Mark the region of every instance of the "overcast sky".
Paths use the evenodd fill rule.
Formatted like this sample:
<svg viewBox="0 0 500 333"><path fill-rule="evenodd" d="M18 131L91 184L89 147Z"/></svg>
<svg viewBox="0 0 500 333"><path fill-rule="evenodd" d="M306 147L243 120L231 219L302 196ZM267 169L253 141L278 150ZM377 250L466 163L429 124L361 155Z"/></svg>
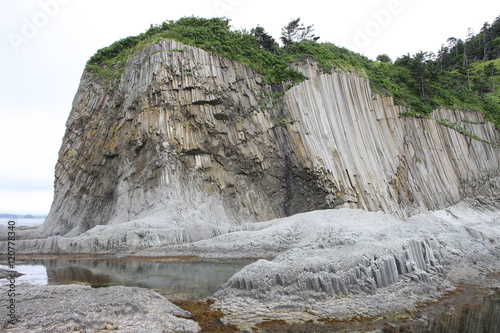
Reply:
<svg viewBox="0 0 500 333"><path fill-rule="evenodd" d="M278 40L280 29L292 19L300 17L305 25L314 24L315 32L323 41L346 47L374 59L377 55L386 53L393 59L407 53L413 54L419 51L436 51L451 36L464 39L469 26L477 34L485 21L491 23L500 13L500 2L489 0L463 1L439 0L332 0L328 1L212 0L179 1L157 0L127 1L123 0L11 0L0 3L0 60L1 68L0 91L0 213L45 214L49 211L53 193L54 169L65 126L85 63L97 50L121 38L145 32L151 24L159 24L166 20L175 20L183 16L224 17L231 19L232 27L249 29L261 25Z"/></svg>

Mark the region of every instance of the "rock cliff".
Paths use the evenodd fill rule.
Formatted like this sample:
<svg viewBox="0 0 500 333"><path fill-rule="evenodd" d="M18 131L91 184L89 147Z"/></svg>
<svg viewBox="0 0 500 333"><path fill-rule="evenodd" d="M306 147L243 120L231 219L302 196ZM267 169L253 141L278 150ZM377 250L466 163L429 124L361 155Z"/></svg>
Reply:
<svg viewBox="0 0 500 333"><path fill-rule="evenodd" d="M50 213L42 228L44 235L72 237L91 231L94 238L103 234L104 225L113 225L109 238L90 241L94 251L111 250L126 247L139 248L204 239L242 227L243 223L263 221L318 209L348 207L389 213L405 218L418 213L450 206L480 185L489 190L489 179L498 174L500 154L497 146L474 139L472 135L493 143L500 143L499 132L478 113L436 109L432 119L400 117L403 107L393 105L392 99L372 93L367 80L348 73L323 74L308 65L301 67L310 78L287 90L280 86L265 84L257 73L247 67L214 54L169 40L163 40L149 46L130 57L119 80L108 80L85 71L73 103L56 168L55 195ZM59 247L57 237L43 244L46 252ZM90 251L80 243L67 245L74 251ZM456 123L467 131L458 132Z"/></svg>

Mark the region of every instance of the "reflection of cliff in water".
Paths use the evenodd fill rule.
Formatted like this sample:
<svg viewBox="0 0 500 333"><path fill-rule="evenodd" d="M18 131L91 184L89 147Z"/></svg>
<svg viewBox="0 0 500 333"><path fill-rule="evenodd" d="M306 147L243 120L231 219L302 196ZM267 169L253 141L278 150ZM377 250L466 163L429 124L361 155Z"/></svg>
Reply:
<svg viewBox="0 0 500 333"><path fill-rule="evenodd" d="M117 259L63 260L43 259L45 260L36 260L37 264L42 264L47 268L48 284L64 284L78 282L87 283L97 287L101 286L118 285L133 286L160 290L163 295L191 299L197 299L209 296L219 289L232 275L251 262L250 260L215 261L165 262L131 261L125 261Z"/></svg>
<svg viewBox="0 0 500 333"><path fill-rule="evenodd" d="M117 259L34 259L24 261L20 268L24 268L28 265L43 265L47 272L48 284L88 283L96 287L101 286L118 285L135 286L153 289L171 299L199 299L210 296L235 273L253 260L160 262L144 261L129 261ZM358 321L317 323L314 327L318 332L345 331L359 330L364 331L380 329L384 332L441 333L500 333L500 289L487 289L474 285L462 285L454 292L437 302L424 305L416 313L400 316ZM307 328L309 324L294 326L281 324L265 329L268 333L285 331L299 332L291 329ZM28 280L32 279L34 270L24 276Z"/></svg>
<svg viewBox="0 0 500 333"><path fill-rule="evenodd" d="M430 327L428 331L433 332L463 332L465 333L500 332L500 294L498 291L494 296L484 297L481 303L473 304L463 304L456 307L455 311L448 312L441 317L437 318L431 322Z"/></svg>
<svg viewBox="0 0 500 333"><path fill-rule="evenodd" d="M458 292L442 300L423 309L416 316L419 320L409 325L405 326L406 331L418 333L430 332L437 333L500 333L500 290L490 291L484 290L477 286L466 285L459 288Z"/></svg>

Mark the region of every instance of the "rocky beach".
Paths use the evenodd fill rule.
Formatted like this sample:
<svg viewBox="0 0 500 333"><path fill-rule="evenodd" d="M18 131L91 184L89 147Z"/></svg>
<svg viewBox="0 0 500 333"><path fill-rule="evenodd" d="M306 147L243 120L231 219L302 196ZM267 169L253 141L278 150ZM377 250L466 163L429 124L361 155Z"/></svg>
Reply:
<svg viewBox="0 0 500 333"><path fill-rule="evenodd" d="M373 92L368 80L353 72L324 72L309 58L293 66L308 79L290 87L267 84L261 75L247 66L205 50L170 40L159 40L134 53L127 60L120 76L106 80L87 68L83 74L68 121L55 172L55 196L49 216L41 227L17 228L15 246L16 255L104 254L115 257L191 257L215 259L251 258L256 260L232 276L215 294L199 302L218 315L216 323L228 331L251 331L267 322L276 329L282 325L310 325L308 331L325 329L334 323L407 317L393 329L418 322L414 314L471 284L493 296L500 289L500 133L480 112L437 108L427 117L401 117L407 108L395 104L392 98ZM63 286L15 286L15 322L2 316L3 332L191 332L210 331L197 314L186 311L151 289L117 286L103 288L72 284ZM0 253L8 253L7 226L0 228ZM444 125L444 121L461 124L471 136ZM500 321L498 302L489 311L494 324ZM438 323L420 318L420 333ZM1 293L8 296L12 287L2 279ZM379 332L388 325L382 323L372 330Z"/></svg>

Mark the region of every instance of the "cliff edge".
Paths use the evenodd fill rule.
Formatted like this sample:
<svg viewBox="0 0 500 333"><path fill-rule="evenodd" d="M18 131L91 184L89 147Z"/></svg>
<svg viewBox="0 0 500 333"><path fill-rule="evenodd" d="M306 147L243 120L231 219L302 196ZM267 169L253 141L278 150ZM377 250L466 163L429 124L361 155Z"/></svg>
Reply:
<svg viewBox="0 0 500 333"><path fill-rule="evenodd" d="M42 234L50 239L43 244L44 251L113 251L195 241L246 228L246 223L264 221L319 209L336 208L353 208L390 213L404 219L416 214L449 206L478 190L495 193L498 189L494 178L499 172L499 131L479 113L441 109L433 111L432 118L401 118L404 107L394 105L392 98L373 93L367 80L349 73L323 74L307 63L299 68L310 78L288 89L280 85L266 84L258 73L245 66L215 54L170 40L161 40L137 52L127 60L123 73L118 80L107 79L86 70L74 100L56 167L55 194L51 210L42 228ZM89 233L98 239L90 250L80 241L61 247L60 235L68 239ZM107 239L103 232L109 224L112 231Z"/></svg>

